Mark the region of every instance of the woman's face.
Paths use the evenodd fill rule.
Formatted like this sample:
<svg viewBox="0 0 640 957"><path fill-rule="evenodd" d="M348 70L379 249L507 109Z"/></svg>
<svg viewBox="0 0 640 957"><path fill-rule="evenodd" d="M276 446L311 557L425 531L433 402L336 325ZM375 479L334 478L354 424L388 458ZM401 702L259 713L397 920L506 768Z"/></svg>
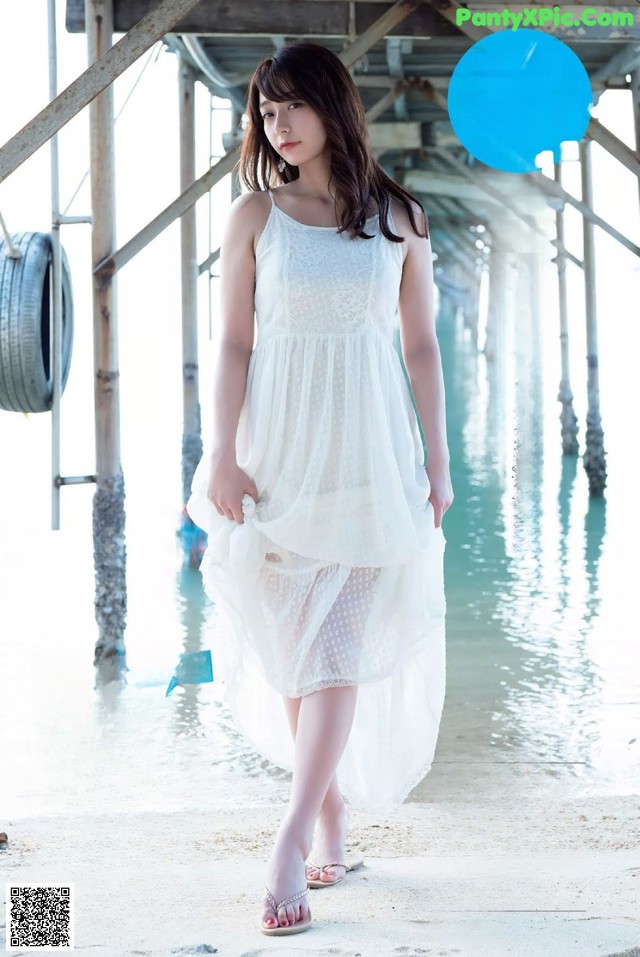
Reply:
<svg viewBox="0 0 640 957"><path fill-rule="evenodd" d="M270 102L260 93L259 106L265 134L271 145L290 165L297 166L323 153L327 142L327 136L320 116L303 100L289 100L281 102ZM283 142L291 142L297 144L286 148L281 148Z"/></svg>

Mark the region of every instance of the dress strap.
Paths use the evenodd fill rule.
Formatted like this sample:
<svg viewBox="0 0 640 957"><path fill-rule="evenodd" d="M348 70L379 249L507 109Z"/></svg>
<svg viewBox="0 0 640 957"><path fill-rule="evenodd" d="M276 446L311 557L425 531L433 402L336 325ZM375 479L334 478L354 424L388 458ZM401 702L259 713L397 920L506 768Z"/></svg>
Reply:
<svg viewBox="0 0 640 957"><path fill-rule="evenodd" d="M271 189L267 188L267 190L266 190L270 198L272 206L276 206L272 193Z"/></svg>

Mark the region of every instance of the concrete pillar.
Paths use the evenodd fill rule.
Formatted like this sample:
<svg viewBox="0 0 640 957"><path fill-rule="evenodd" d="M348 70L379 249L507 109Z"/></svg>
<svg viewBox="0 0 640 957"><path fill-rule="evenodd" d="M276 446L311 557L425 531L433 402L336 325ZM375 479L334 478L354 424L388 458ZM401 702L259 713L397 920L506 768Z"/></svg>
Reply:
<svg viewBox="0 0 640 957"><path fill-rule="evenodd" d="M588 404L586 438L586 450L583 456L583 464L588 476L590 493L595 496L602 496L606 483L606 455L604 445L599 406L598 352L594 228L593 223L583 215L585 296L587 336L588 392ZM580 144L581 174L582 182L582 200L589 208L593 208L591 157L591 141L583 140Z"/></svg>
<svg viewBox="0 0 640 957"><path fill-rule="evenodd" d="M124 641L126 610L125 492L120 453L119 371L116 280L111 273L104 271L93 275L93 318L95 387L96 490L93 502L93 533L96 582L95 612L100 634L95 649L96 683L100 684L119 679L127 668ZM114 128L113 87L110 85L92 101L89 108L92 226L92 263L94 267L116 250ZM84 0L89 63L93 63L113 45L113 13L111 0Z"/></svg>

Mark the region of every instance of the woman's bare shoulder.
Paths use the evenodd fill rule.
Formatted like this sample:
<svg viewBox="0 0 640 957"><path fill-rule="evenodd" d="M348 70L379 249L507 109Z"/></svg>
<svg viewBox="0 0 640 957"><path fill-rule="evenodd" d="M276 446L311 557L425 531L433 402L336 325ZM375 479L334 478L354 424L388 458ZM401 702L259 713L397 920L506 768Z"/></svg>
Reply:
<svg viewBox="0 0 640 957"><path fill-rule="evenodd" d="M403 263L406 259L409 249L417 243L424 242L424 238L417 235L411 223L408 211L405 205L396 197L390 197L390 206L396 228L396 234L403 237L405 241L402 245L403 251ZM416 225L422 231L424 231L424 215L422 207L414 200L409 200Z"/></svg>
<svg viewBox="0 0 640 957"><path fill-rule="evenodd" d="M398 228L398 234L405 236L410 232L416 235L411 224L408 211L404 203L394 196L390 198L391 209L395 223ZM419 229L424 230L424 215L422 207L414 200L410 199L409 201L415 221Z"/></svg>
<svg viewBox="0 0 640 957"><path fill-rule="evenodd" d="M230 208L230 214L247 223L256 218L260 218L261 212L268 211L270 203L266 190L250 190L239 194L233 201Z"/></svg>
<svg viewBox="0 0 640 957"><path fill-rule="evenodd" d="M269 214L271 203L266 190L252 190L240 193L233 201L229 210L228 220L234 234L252 247L254 255L259 237L266 224Z"/></svg>

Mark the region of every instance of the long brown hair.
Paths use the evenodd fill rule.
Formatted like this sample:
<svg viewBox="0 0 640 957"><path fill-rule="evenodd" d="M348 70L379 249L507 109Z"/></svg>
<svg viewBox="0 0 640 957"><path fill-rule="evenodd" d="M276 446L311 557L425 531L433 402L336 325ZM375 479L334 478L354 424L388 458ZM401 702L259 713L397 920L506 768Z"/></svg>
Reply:
<svg viewBox="0 0 640 957"><path fill-rule="evenodd" d="M259 102L259 94L275 102L297 99L307 102L322 119L330 149L330 182L343 209L341 232L349 228L352 237L374 238L363 232L366 219L365 213L371 197L375 198L380 214L380 230L392 242L404 242L403 238L393 233L388 225L389 197L394 196L406 206L413 231L424 239L429 237L428 218L421 203L389 177L373 155L364 107L358 89L349 72L338 56L322 45L309 41L294 41L284 45L260 62L250 81L246 109L248 120L236 169L241 180L252 190L263 190L278 183L287 183L299 178L299 168L286 163L282 173L278 168L280 157L271 145L264 131ZM424 216L423 233L418 230L410 202L412 198L420 207Z"/></svg>

